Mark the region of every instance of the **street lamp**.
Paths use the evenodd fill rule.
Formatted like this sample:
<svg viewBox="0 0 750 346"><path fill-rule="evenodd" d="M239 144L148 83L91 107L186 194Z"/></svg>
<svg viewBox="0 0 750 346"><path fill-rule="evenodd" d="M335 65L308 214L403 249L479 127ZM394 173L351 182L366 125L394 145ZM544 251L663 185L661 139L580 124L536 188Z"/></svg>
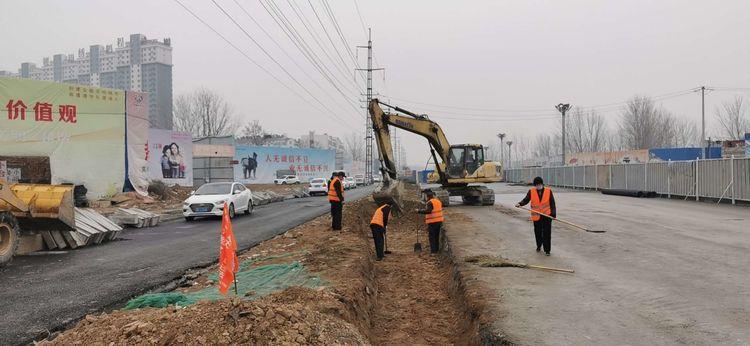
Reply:
<svg viewBox="0 0 750 346"><path fill-rule="evenodd" d="M504 152L503 143L504 145L503 140L506 135L503 133L498 133L497 136L500 140L500 148L499 146L500 152L500 160L501 166L503 163L503 150Z"/></svg>
<svg viewBox="0 0 750 346"><path fill-rule="evenodd" d="M508 165L510 169L512 165L511 154L511 146L513 143L512 141L508 141L506 144L508 145L508 157L509 155L508 164Z"/></svg>
<svg viewBox="0 0 750 346"><path fill-rule="evenodd" d="M565 166L566 160L565 161L566 147L566 134L565 117L566 113L570 108L570 104L563 104L561 103L554 107L562 114L562 165Z"/></svg>

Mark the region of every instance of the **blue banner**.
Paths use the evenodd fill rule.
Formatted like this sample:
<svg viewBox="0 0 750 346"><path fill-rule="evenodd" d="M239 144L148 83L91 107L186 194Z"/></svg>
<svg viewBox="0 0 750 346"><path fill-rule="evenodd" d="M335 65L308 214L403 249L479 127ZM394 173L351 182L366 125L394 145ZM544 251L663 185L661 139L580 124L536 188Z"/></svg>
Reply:
<svg viewBox="0 0 750 346"><path fill-rule="evenodd" d="M247 184L258 183L272 183L277 175L277 171L290 171L298 176L303 183L315 178L328 178L335 167L335 152L331 150L311 149L280 147L262 147L242 145L236 145L235 150L235 159L239 163L235 165L234 172L235 178L239 181Z"/></svg>

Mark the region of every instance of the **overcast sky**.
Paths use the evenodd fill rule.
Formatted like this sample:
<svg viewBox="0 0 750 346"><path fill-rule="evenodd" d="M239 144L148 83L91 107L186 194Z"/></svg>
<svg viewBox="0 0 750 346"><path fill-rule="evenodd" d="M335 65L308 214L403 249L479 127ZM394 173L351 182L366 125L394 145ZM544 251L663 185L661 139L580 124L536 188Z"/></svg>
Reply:
<svg viewBox="0 0 750 346"><path fill-rule="evenodd" d="M452 142L492 143L498 130L517 138L560 128L553 105L562 102L590 106L621 102L634 95L662 95L703 85L750 88L750 21L750 0L696 1L559 1L437 1L357 0L364 22L373 29L374 55L386 74L375 72L375 91L396 98L391 102L439 121ZM246 16L233 0L216 1L292 75L336 116L331 116L254 45L210 0L179 0L298 94L291 92L244 57L172 0L88 1L46 1L4 0L0 16L1 70L17 70L23 61L41 63L43 58L57 53L72 54L92 44L116 44L116 38L139 32L155 39L172 38L175 95L203 86L224 95L243 123L256 118L269 130L297 136L311 130L343 136L354 131L364 133L364 110L356 111L301 55L257 0L237 0L303 69L301 70ZM336 84L351 101L361 99L351 82L354 67L327 15L321 0L293 0L297 7L284 0L274 1L341 82ZM349 46L366 44L366 37L353 1L328 0ZM342 66L310 8L312 2L347 65L340 74L295 16L294 8L303 11L330 57ZM700 94L694 93L659 101L662 105L682 117L700 122ZM403 135L410 165L421 166L427 160L427 144L420 136ZM734 97L737 91L715 91L707 94L708 135L717 134L713 112L721 101ZM619 113L616 107L601 108L613 126ZM365 51L358 51L359 64L365 67ZM461 107L497 110L489 112L448 107Z"/></svg>

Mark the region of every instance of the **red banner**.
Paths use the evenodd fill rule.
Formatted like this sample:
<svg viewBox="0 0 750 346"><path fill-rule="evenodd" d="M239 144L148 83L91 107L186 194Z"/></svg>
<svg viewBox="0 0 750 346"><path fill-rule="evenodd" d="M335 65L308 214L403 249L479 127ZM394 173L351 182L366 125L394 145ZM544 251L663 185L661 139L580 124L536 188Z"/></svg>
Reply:
<svg viewBox="0 0 750 346"><path fill-rule="evenodd" d="M228 206L225 201L222 221L219 266L219 291L225 295L229 288L234 281L235 275L239 268L239 261L236 254L237 244L236 240L234 236L228 210Z"/></svg>

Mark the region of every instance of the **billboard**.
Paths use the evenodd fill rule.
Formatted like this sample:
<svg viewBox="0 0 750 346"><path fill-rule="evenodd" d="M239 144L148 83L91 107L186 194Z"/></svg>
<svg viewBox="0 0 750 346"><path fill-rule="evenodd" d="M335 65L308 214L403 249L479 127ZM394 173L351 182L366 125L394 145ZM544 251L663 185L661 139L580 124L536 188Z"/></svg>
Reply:
<svg viewBox="0 0 750 346"><path fill-rule="evenodd" d="M610 152L595 152L573 153L566 154L567 165L583 165L606 164L631 163L643 163L648 162L649 156L649 149L643 149L641 150L618 151Z"/></svg>
<svg viewBox="0 0 750 346"><path fill-rule="evenodd" d="M750 133L745 133L744 137L745 141L745 156L746 158L750 158Z"/></svg>
<svg viewBox="0 0 750 346"><path fill-rule="evenodd" d="M193 158L192 137L190 133L151 128L149 132L148 147L147 156L149 164L149 175L152 180L160 180L169 185L193 186Z"/></svg>
<svg viewBox="0 0 750 346"><path fill-rule="evenodd" d="M149 93L126 91L126 122L127 130L126 135L127 157L126 163L127 167L128 178L135 191L142 195L148 195L148 187L150 178L148 160L149 120Z"/></svg>
<svg viewBox="0 0 750 346"><path fill-rule="evenodd" d="M276 177L276 170L290 170L295 172L299 177L301 181L306 182L314 178L323 177L327 178L335 168L335 152L331 150L311 149L280 147L263 147L240 145L235 147L235 159L238 163L234 169L235 178L239 181L245 183L272 183Z"/></svg>
<svg viewBox="0 0 750 346"><path fill-rule="evenodd" d="M89 199L112 195L122 190L125 177L125 91L31 80L0 77L0 104L4 107L0 119L0 156L33 156L50 157L51 184L67 183L82 184L87 187Z"/></svg>

